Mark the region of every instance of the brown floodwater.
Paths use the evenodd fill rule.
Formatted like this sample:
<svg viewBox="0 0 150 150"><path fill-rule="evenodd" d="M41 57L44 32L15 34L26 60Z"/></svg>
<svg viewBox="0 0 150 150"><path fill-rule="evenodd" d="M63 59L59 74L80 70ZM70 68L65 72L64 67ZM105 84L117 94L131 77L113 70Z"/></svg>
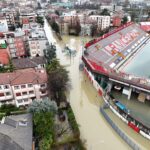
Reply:
<svg viewBox="0 0 150 150"><path fill-rule="evenodd" d="M69 72L71 85L68 96L68 100L70 103L75 115L77 122L79 125L81 136L81 138L84 142L87 148L87 150L127 150L131 149L115 132L109 125L100 113L99 109L103 104L103 100L98 96L97 92L84 74L83 72L79 71L79 65L81 61L82 50L82 46L85 42L89 40L89 38L85 38L72 36L62 36L63 40L61 41L57 40L57 39L53 34L51 30L47 24L46 24L45 28L46 32L49 42L55 43L57 47L57 57L60 61L62 65L66 66L66 68ZM119 127L124 129L122 130L127 133L133 140L137 142L142 149L150 149L150 142L141 136L132 131L132 130L108 110L107 109L107 113L110 115L111 119L115 121ZM76 55L71 57L64 53L63 50L66 44L72 49L77 51Z"/></svg>

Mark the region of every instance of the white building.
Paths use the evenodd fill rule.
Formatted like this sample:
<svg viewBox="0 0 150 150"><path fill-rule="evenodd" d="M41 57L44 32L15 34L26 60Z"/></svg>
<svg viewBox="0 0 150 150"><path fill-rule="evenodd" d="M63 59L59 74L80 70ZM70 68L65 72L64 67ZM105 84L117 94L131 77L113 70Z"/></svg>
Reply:
<svg viewBox="0 0 150 150"><path fill-rule="evenodd" d="M109 27L111 22L110 20L110 16L103 16L97 15L94 15L90 16L90 18L91 19L97 22L98 27L102 29L102 30Z"/></svg>
<svg viewBox="0 0 150 150"><path fill-rule="evenodd" d="M101 10L106 9L110 11L120 11L124 8L122 6L112 5L101 5L100 8Z"/></svg>
<svg viewBox="0 0 150 150"><path fill-rule="evenodd" d="M31 34L28 39L29 48L29 52L31 57L42 56L44 56L43 50L47 48L47 45L45 45L49 42L48 41L46 37L45 33L43 29L36 29L38 30L33 30L32 29Z"/></svg>
<svg viewBox="0 0 150 150"><path fill-rule="evenodd" d="M43 69L38 70L32 69L31 68L29 69L19 70L12 73L1 73L0 76L0 106L3 104L13 104L17 106L17 107L22 106L29 105L34 99L38 100L43 97L46 97L48 93L46 87L47 89L47 75L45 70Z"/></svg>
<svg viewBox="0 0 150 150"><path fill-rule="evenodd" d="M0 32L7 32L8 31L8 27L7 20L4 18L0 18Z"/></svg>

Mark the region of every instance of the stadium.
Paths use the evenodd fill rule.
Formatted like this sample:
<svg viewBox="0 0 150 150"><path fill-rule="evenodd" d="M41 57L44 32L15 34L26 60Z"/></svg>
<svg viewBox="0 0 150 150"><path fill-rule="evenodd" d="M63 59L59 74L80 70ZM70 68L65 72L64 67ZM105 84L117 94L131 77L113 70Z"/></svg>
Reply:
<svg viewBox="0 0 150 150"><path fill-rule="evenodd" d="M130 22L106 34L99 38L93 40L87 43L86 43L82 58L84 65L84 70L87 75L95 88L96 88L100 95L102 95L107 102L109 101L109 104L113 111L115 113L125 122L132 128L137 132L141 133L145 137L150 140L150 124L149 120L144 119L137 117L134 113L132 114L128 108L123 104L115 98L114 93L120 93L120 95L124 95L126 97L126 101L134 99L141 102L150 105L150 72L148 64L149 64L150 60L149 56L150 52L149 48L150 46L150 38L149 34L142 30L139 25L134 23Z"/></svg>

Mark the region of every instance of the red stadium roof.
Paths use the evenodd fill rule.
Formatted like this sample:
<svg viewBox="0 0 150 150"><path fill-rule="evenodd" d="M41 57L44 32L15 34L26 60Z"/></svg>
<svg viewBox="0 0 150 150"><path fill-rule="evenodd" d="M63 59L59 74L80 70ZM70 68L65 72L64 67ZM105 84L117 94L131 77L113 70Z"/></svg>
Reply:
<svg viewBox="0 0 150 150"><path fill-rule="evenodd" d="M126 25L122 26L115 30L114 30L107 34L99 38L93 40L89 42L85 45L87 55L82 56L93 66L94 71L95 70L105 72L107 68L107 70L118 69L119 65L126 61L126 58L131 55L135 53L134 52L138 50L144 41L148 38L148 34L147 34L141 29L139 25L131 23L127 23ZM101 70L104 69L103 71Z"/></svg>

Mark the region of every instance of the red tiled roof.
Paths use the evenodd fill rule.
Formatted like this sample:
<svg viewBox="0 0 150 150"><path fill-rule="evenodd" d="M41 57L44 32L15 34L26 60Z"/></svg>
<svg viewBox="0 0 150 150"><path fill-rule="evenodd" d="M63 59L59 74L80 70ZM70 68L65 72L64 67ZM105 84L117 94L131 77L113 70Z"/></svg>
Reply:
<svg viewBox="0 0 150 150"><path fill-rule="evenodd" d="M12 73L1 73L0 76L0 84L7 84L16 85L25 84L29 83L36 84L46 83L47 81L47 74L45 70L44 69L40 70L31 69L31 68L29 69L19 70Z"/></svg>
<svg viewBox="0 0 150 150"><path fill-rule="evenodd" d="M7 65L9 62L9 56L7 50L8 49L0 49L0 63L4 65Z"/></svg>

